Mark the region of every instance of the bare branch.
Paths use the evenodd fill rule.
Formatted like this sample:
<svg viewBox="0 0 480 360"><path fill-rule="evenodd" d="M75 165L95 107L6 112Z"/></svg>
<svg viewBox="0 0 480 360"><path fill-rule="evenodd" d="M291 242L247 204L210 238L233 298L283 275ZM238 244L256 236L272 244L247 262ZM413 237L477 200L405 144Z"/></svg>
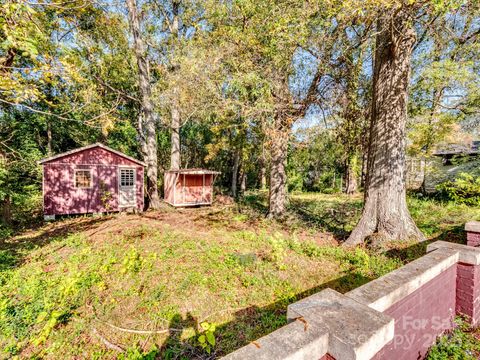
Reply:
<svg viewBox="0 0 480 360"><path fill-rule="evenodd" d="M93 328L92 331L93 335L94 335L101 340L102 343L108 348L115 351L123 353L125 350L121 347L109 341L105 338L98 332L96 328Z"/></svg>

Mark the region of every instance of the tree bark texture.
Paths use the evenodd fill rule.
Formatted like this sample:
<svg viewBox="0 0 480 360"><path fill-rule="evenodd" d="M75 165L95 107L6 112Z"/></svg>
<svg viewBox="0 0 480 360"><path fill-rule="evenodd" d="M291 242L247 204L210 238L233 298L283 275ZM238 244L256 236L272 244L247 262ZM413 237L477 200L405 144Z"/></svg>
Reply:
<svg viewBox="0 0 480 360"><path fill-rule="evenodd" d="M160 199L158 193L158 168L157 149L156 124L153 103L151 99L151 90L149 68L146 56L146 50L144 42L140 32L140 26L137 11L137 5L135 0L126 0L127 8L128 8L130 28L133 36L134 50L138 68L139 89L141 97L141 116L139 122L139 135L147 169L146 173L147 177L147 207L155 209L160 208Z"/></svg>
<svg viewBox="0 0 480 360"><path fill-rule="evenodd" d="M246 184L247 178L245 170L244 171L243 166L242 164L242 169L240 175L240 192L242 196L246 191Z"/></svg>
<svg viewBox="0 0 480 360"><path fill-rule="evenodd" d="M346 171L345 174L345 193L349 195L354 195L357 191L358 184L357 179L357 159L355 154L347 159L345 166Z"/></svg>
<svg viewBox="0 0 480 360"><path fill-rule="evenodd" d="M407 103L411 56L416 39L415 31L404 7L395 16L378 20L377 24L379 32L376 39L372 108L368 154L365 200L362 217L345 244L354 245L362 243L366 238L371 236L374 242L411 239L424 240L423 235L415 224L408 210L406 201L405 162Z"/></svg>
<svg viewBox="0 0 480 360"><path fill-rule="evenodd" d="M271 136L271 167L270 180L269 203L269 218L281 218L285 215L287 203L287 184L286 165L288 145L290 130L290 126L280 124L280 126L273 130Z"/></svg>

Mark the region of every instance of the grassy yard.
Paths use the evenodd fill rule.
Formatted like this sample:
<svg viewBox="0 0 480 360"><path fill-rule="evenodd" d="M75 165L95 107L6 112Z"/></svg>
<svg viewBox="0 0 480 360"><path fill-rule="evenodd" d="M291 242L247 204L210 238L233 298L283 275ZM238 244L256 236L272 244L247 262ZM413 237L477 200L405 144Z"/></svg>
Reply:
<svg viewBox="0 0 480 360"><path fill-rule="evenodd" d="M228 353L285 324L286 305L326 287L345 292L382 275L423 254L426 244L392 244L376 251L366 249L346 250L338 246L355 224L361 212L361 199L337 195L307 194L292 195L289 217L281 224L264 219L265 195L255 193L246 196L242 204L207 208L157 211L138 215L123 215L71 218L26 231L9 238L0 247L0 357L89 359L94 358L149 359L159 355L167 359L201 359L214 358ZM410 197L409 206L415 219L428 238L455 241L463 241L462 227L467 220L480 219L480 209Z"/></svg>

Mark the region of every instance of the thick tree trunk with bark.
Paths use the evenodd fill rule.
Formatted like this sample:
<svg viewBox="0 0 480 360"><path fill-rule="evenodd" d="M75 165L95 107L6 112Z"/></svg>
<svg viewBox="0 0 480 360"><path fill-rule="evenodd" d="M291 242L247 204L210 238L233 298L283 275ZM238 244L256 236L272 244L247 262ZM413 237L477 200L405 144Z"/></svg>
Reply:
<svg viewBox="0 0 480 360"><path fill-rule="evenodd" d="M286 165L289 135L290 131L288 126L280 123L280 126L271 133L271 169L270 180L269 203L269 218L281 218L285 215L287 203L287 184Z"/></svg>
<svg viewBox="0 0 480 360"><path fill-rule="evenodd" d="M147 166L147 185L148 207L155 209L160 207L160 199L158 193L158 168L157 149L156 124L153 103L151 99L151 92L149 68L146 56L146 49L141 34L136 2L135 0L126 0L127 8L128 8L130 28L133 36L135 57L136 57L138 69L139 87L141 98L141 115L139 121L139 135L144 155L144 160Z"/></svg>
<svg viewBox="0 0 480 360"><path fill-rule="evenodd" d="M373 236L374 242L396 240L406 240L410 239L423 240L423 235L415 224L408 210L406 200L405 165L405 154L406 140L405 129L407 113L408 83L409 85L411 55L415 39L415 31L411 25L406 10L402 9L392 18L378 20L378 34L376 40L373 95L365 198L364 208L361 219L345 243L348 246L362 243L367 237Z"/></svg>

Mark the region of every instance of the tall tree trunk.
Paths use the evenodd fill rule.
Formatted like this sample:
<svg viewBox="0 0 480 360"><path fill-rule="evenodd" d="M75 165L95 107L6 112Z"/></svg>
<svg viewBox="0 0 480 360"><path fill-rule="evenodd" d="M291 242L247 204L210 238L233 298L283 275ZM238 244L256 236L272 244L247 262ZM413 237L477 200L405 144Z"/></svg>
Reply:
<svg viewBox="0 0 480 360"><path fill-rule="evenodd" d="M240 151L236 148L234 155L232 172L231 187L231 194L234 199L237 195L237 185L238 173L240 161Z"/></svg>
<svg viewBox="0 0 480 360"><path fill-rule="evenodd" d="M246 189L246 182L247 178L245 170L242 168L244 167L242 164L242 167L240 175L240 193L243 195L245 193Z"/></svg>
<svg viewBox="0 0 480 360"><path fill-rule="evenodd" d="M136 2L135 0L126 0L129 16L130 28L133 36L135 56L137 61L138 70L139 88L141 96L141 114L139 127L141 144L144 155L144 160L147 166L147 185L148 207L155 209L160 208L160 199L158 193L158 169L157 148L156 127L153 103L151 99L151 92L149 68L146 56L146 49L141 34Z"/></svg>
<svg viewBox="0 0 480 360"><path fill-rule="evenodd" d="M46 124L47 126L47 154L49 157L53 155L52 144L52 130L51 121L49 120L48 119Z"/></svg>
<svg viewBox="0 0 480 360"><path fill-rule="evenodd" d="M345 166L345 193L349 195L355 194L357 191L357 161L356 154L352 156L348 157Z"/></svg>
<svg viewBox="0 0 480 360"><path fill-rule="evenodd" d="M288 142L290 130L289 126L285 124L280 124L280 126L271 133L271 167L270 180L269 203L269 218L281 218L285 215L287 202L287 179L285 167L287 158Z"/></svg>
<svg viewBox="0 0 480 360"><path fill-rule="evenodd" d="M171 162L170 169L180 169L181 165L180 135L181 119L180 107L178 99L179 94L177 88L173 88L173 97L171 107ZM179 11L180 1L177 0L172 2L172 7L173 19L171 25L171 35L173 39L173 44L176 44L178 36L179 30ZM172 64L173 71L176 71L176 65Z"/></svg>
<svg viewBox="0 0 480 360"><path fill-rule="evenodd" d="M358 60L355 62L354 53L351 51L346 53L345 70L346 87L345 92L344 120L343 129L340 140L344 142L345 176L344 175L345 185L345 193L350 195L356 193L357 189L358 151L363 124L363 116L361 108L358 104L359 81L362 65L362 61L363 51L358 56Z"/></svg>
<svg viewBox="0 0 480 360"><path fill-rule="evenodd" d="M180 169L181 165L180 140L180 113L177 102L175 100L171 110L171 162L170 169Z"/></svg>
<svg viewBox="0 0 480 360"><path fill-rule="evenodd" d="M260 186L261 190L265 190L267 186L266 169L266 164L265 147L263 143L262 145L262 149L260 161L260 169L259 173L260 179Z"/></svg>
<svg viewBox="0 0 480 360"><path fill-rule="evenodd" d="M411 55L416 38L415 31L410 22L407 11L404 7L392 19L384 18L378 21L378 34L376 40L373 93L365 200L362 217L345 244L350 245L355 245L363 242L365 238L375 234L374 241L403 240L413 239L420 240L424 239L423 235L415 224L408 210L406 200L405 165L405 152L406 142L405 129L407 113L408 83L409 85Z"/></svg>

